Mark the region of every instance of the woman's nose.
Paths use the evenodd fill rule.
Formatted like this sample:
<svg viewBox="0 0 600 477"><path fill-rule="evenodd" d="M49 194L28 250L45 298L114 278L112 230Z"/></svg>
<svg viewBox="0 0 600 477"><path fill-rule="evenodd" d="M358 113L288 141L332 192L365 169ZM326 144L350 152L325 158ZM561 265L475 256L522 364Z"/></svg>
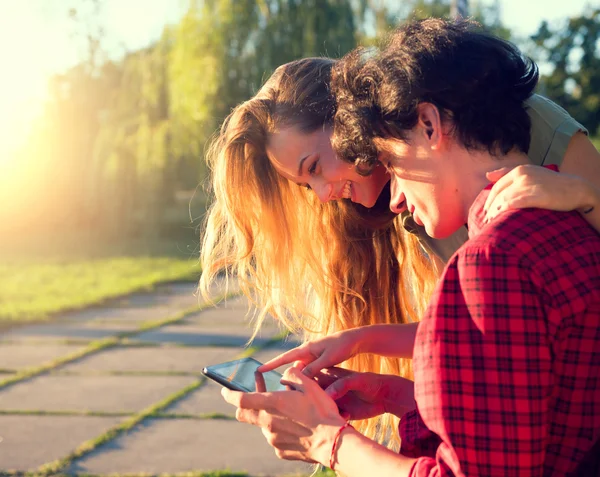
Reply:
<svg viewBox="0 0 600 477"><path fill-rule="evenodd" d="M332 193L332 184L323 182L319 184L311 185L314 191L321 202L327 202L331 199Z"/></svg>

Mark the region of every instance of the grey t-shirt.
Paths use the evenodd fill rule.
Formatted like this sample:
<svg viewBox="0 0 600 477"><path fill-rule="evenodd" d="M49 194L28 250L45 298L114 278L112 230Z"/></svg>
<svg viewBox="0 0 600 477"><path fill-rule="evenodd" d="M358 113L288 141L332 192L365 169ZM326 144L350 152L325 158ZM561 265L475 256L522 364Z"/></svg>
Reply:
<svg viewBox="0 0 600 477"><path fill-rule="evenodd" d="M548 99L538 95L533 95L525 103L531 122L531 138L528 156L532 163L538 165L557 165L561 164L570 140L575 133L580 131L588 135L588 131L562 108ZM416 234L425 250L433 253L445 263L468 239L467 227L463 227L449 237L444 239L433 239L426 234L424 228L416 224L406 211L401 217L405 228L409 231Z"/></svg>

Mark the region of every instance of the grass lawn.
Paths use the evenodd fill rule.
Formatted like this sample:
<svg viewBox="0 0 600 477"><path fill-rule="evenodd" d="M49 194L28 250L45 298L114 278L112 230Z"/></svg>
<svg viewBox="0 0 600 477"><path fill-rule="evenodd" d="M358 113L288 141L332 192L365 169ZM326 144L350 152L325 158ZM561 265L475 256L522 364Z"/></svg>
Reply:
<svg viewBox="0 0 600 477"><path fill-rule="evenodd" d="M139 290L150 289L158 283L173 281L194 281L198 279L200 272L197 260L174 257L110 257L91 259L78 258L67 260L50 260L46 261L22 260L0 261L0 323L30 321L47 319L51 314L70 309L80 308Z"/></svg>

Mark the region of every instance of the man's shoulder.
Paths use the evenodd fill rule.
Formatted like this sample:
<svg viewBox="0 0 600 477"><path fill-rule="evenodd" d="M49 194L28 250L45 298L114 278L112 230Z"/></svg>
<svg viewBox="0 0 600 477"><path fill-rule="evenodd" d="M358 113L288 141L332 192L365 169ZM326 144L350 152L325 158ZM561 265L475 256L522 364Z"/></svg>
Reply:
<svg viewBox="0 0 600 477"><path fill-rule="evenodd" d="M563 212L540 209L528 208L511 210L501 214L479 229L476 234L472 234L469 240L459 252L466 253L471 253L479 251L506 255L530 262L537 262L561 252L583 246L589 252L596 254L600 253L600 236L581 216L577 211Z"/></svg>

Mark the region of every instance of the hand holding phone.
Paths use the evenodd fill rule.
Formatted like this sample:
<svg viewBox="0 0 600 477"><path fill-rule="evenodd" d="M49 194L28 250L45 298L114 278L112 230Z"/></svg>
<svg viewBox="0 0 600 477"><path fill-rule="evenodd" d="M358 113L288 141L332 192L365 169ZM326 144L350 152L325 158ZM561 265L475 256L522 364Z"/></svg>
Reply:
<svg viewBox="0 0 600 477"><path fill-rule="evenodd" d="M253 358L243 358L236 360L205 367L202 372L206 376L216 382L232 390L246 392L266 392L286 390L286 386L281 384L282 375L275 371L269 371L265 373L260 373L256 370L262 363Z"/></svg>

